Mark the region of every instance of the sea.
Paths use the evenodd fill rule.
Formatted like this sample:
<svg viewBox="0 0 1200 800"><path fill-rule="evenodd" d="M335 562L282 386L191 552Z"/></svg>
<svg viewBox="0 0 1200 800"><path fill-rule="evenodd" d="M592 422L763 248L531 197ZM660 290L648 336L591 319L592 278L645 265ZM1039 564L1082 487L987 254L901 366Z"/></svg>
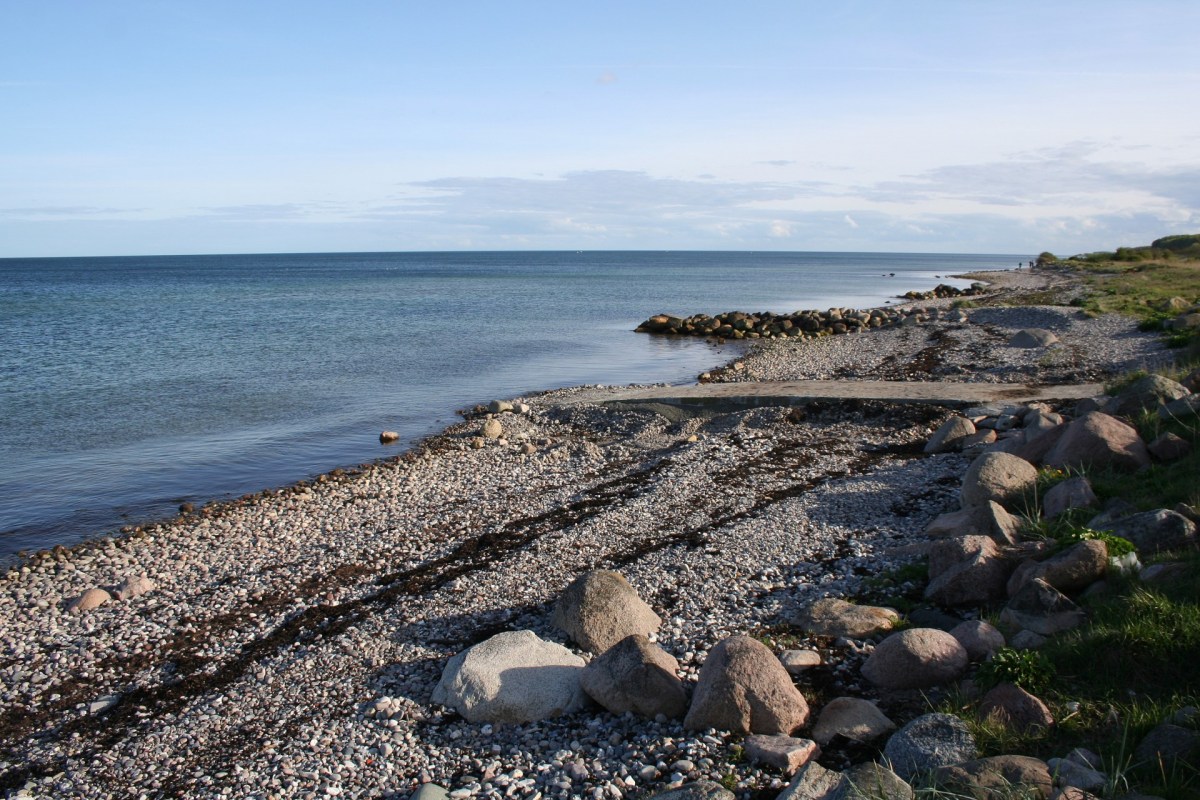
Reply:
<svg viewBox="0 0 1200 800"><path fill-rule="evenodd" d="M737 347L633 333L637 324L653 314L875 307L894 303L904 291L929 289L965 271L1010 269L1029 256L871 253L582 251L521 252L371 253L0 259L0 557L110 534L122 526L173 516L181 503L226 499L399 453L456 420L455 410L544 389L586 384L683 383L738 354ZM378 436L384 429L400 432L400 442L383 447Z"/></svg>

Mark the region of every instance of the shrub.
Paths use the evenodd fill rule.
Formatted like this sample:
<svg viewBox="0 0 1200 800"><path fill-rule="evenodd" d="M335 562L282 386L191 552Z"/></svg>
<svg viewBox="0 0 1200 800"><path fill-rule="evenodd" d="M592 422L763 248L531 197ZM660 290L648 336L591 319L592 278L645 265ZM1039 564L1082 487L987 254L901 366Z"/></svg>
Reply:
<svg viewBox="0 0 1200 800"><path fill-rule="evenodd" d="M1016 650L1007 646L998 650L991 659L981 665L976 676L976 680L981 689L987 690L1001 683L1012 683L1034 694L1042 691L1049 686L1055 674L1055 667L1041 652L1033 650Z"/></svg>

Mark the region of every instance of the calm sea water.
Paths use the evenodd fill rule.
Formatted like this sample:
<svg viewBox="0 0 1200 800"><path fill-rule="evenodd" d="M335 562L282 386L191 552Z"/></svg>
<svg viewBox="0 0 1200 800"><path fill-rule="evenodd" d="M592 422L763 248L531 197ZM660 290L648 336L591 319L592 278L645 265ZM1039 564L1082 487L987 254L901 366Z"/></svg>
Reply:
<svg viewBox="0 0 1200 800"><path fill-rule="evenodd" d="M652 314L880 306L907 289L929 289L951 272L1014 267L1021 256L807 253L538 252L275 255L0 260L0 555L81 540L127 524L172 514L180 502L233 496L298 480L329 469L389 455L452 422L454 409L543 388L591 383L684 382L733 354L695 340L683 341L633 334L632 327ZM398 430L404 437L397 446L380 447L377 436L384 429Z"/></svg>

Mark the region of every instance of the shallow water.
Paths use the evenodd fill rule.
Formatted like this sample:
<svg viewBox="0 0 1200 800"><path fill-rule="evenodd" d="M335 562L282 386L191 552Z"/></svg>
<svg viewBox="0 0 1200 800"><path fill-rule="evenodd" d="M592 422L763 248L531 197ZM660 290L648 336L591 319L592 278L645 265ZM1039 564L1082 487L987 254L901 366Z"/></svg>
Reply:
<svg viewBox="0 0 1200 800"><path fill-rule="evenodd" d="M0 554L76 541L124 524L172 514L180 502L230 497L391 454L454 421L454 409L543 388L595 383L684 382L733 354L698 340L667 339L631 333L636 324L652 314L880 306L907 289L930 289L952 272L1013 267L1021 256L807 253L538 252L279 255L0 260ZM381 448L377 434L386 428L402 433L399 444Z"/></svg>

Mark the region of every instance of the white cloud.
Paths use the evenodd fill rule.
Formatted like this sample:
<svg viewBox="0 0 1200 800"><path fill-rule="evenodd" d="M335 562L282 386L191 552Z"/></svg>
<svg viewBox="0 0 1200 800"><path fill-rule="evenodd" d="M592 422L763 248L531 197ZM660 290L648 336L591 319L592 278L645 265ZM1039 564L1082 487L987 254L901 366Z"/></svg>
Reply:
<svg viewBox="0 0 1200 800"><path fill-rule="evenodd" d="M859 228L859 224L855 220L850 214L847 214L843 217L846 224L855 229Z"/></svg>
<svg viewBox="0 0 1200 800"><path fill-rule="evenodd" d="M774 238L790 238L792 235L792 229L789 223L779 220L773 220L770 225L770 231L769 235Z"/></svg>

